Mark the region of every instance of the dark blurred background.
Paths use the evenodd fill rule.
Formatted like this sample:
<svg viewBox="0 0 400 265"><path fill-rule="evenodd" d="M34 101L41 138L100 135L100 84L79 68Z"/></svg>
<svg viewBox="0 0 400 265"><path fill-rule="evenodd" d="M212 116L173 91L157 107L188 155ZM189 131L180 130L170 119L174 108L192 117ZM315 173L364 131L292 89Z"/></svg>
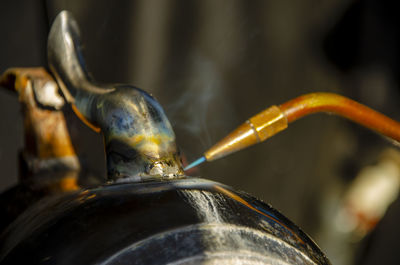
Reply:
<svg viewBox="0 0 400 265"><path fill-rule="evenodd" d="M207 0L199 1L157 0L115 1L109 0L69 1L65 0L45 1L14 0L0 2L1 39L0 44L0 73L11 67L46 66L46 38L51 22L59 11L66 9L72 12L80 25L86 63L93 77L99 82L132 84L153 94L164 107L177 135L178 144L187 162L196 159L210 146L249 117L271 105L282 103L301 94L318 91L336 92L357 100L400 121L399 90L399 16L392 0L308 0L300 1L278 0L253 1L237 0ZM314 238L334 264L389 264L396 253L397 245L385 236L385 226L378 224L379 235L372 234L357 241L347 233L338 231L333 223L346 190L361 169L377 162L381 151L392 146L390 142L367 130L337 117L319 114L297 122L281 133L264 143L220 160L202 165L196 175L221 182L252 194L277 208ZM22 122L16 95L0 90L0 163L1 167L0 192L17 182L17 154L23 144L22 133ZM73 140L86 173L100 180L105 178L105 170L102 137L82 125L75 117L69 114L68 119ZM389 210L393 226L397 217L396 202Z"/></svg>

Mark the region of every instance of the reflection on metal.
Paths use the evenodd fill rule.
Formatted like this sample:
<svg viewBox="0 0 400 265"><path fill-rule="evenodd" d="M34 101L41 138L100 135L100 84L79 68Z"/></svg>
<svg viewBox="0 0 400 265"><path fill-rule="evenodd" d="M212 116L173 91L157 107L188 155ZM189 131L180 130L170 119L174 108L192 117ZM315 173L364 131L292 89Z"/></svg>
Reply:
<svg viewBox="0 0 400 265"><path fill-rule="evenodd" d="M174 178L182 176L183 172L175 141L175 135L169 122L162 108L157 101L143 90L127 85L98 85L90 79L85 67L80 49L79 30L76 22L68 11L63 11L56 17L50 32L48 42L48 59L50 68L63 92L65 97L80 118L93 129L100 128L104 136L106 148L108 175L111 180L126 181L138 181L143 179L156 177L167 178Z"/></svg>
<svg viewBox="0 0 400 265"><path fill-rule="evenodd" d="M234 191L230 188L219 183L196 178L161 181L157 180L147 182L116 184L50 198L44 204L38 204L15 221L4 234L0 242L0 263L11 264L41 263L45 259L54 264L241 264L330 264L325 256L306 234L272 207L246 194Z"/></svg>

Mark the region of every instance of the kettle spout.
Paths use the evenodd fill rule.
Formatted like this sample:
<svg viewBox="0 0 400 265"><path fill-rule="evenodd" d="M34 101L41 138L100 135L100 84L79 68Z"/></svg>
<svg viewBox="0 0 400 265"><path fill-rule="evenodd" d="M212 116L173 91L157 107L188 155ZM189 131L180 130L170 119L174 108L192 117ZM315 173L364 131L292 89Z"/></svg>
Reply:
<svg viewBox="0 0 400 265"><path fill-rule="evenodd" d="M174 132L160 104L150 95L141 89L128 85L99 85L89 78L81 52L79 36L79 29L76 22L68 11L62 11L56 18L51 28L48 39L48 63L51 71L55 77L65 97L79 117L93 128L98 128L103 133L105 144L108 174L109 179L113 181L138 181L150 178L175 178L184 176L178 149L176 145Z"/></svg>

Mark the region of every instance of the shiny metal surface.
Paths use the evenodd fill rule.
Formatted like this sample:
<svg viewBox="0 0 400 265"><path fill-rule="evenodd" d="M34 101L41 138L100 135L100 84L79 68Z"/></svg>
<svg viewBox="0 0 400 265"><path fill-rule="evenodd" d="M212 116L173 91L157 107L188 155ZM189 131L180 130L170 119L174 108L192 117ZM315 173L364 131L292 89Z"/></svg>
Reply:
<svg viewBox="0 0 400 265"><path fill-rule="evenodd" d="M163 181L156 180L148 182L115 184L54 197L42 200L19 217L5 232L0 239L0 264L34 264L45 262L52 264L219 264L258 264L331 264L315 243L295 225L272 207L244 193L234 191L229 187L215 182L197 178Z"/></svg>
<svg viewBox="0 0 400 265"><path fill-rule="evenodd" d="M221 158L255 144L262 142L288 127L288 123L285 114L276 106L272 106L253 116L234 130L221 140L214 145L203 154L207 161L212 161Z"/></svg>
<svg viewBox="0 0 400 265"><path fill-rule="evenodd" d="M141 89L128 85L97 85L88 75L80 48L79 31L77 24L69 12L63 11L56 18L51 29L48 40L48 60L50 68L61 88L66 99L80 118L94 129L100 129L104 136L106 148L108 175L111 180L129 179L135 181L154 177L173 178L181 176L183 172L175 141L175 134L161 106L153 97Z"/></svg>

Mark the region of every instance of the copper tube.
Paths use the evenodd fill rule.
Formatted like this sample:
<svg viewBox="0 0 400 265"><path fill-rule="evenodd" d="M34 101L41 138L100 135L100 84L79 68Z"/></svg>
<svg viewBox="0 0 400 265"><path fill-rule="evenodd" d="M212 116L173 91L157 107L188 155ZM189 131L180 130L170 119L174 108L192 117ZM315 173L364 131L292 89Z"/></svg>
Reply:
<svg viewBox="0 0 400 265"><path fill-rule="evenodd" d="M399 142L400 142L400 123L368 107L346 97L332 93L311 93L296 98L280 105L280 108L286 116L289 123L310 114L318 112L326 112L338 115L344 117L381 134Z"/></svg>

